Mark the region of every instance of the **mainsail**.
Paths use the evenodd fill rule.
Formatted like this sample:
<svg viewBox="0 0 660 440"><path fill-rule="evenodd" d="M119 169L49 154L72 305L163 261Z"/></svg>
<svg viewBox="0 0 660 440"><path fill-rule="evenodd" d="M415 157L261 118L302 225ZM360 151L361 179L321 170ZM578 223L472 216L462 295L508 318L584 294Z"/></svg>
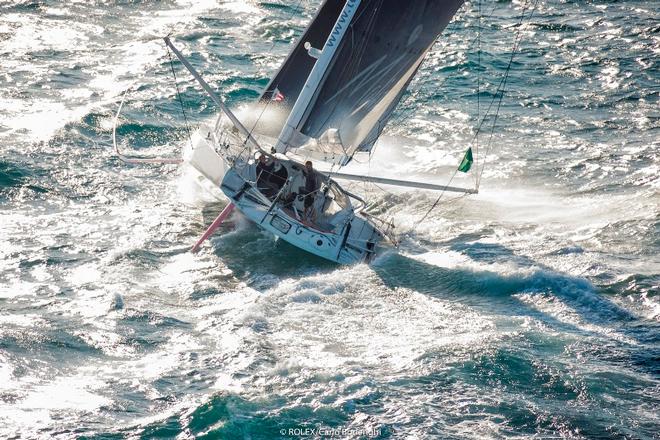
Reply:
<svg viewBox="0 0 660 440"><path fill-rule="evenodd" d="M357 150L369 151L382 131L389 117L433 44L465 0L362 0L341 40L333 50L333 55L312 97L305 102L295 103L304 106L301 119L295 122L295 133L279 140L289 149L301 148L308 151L323 150L326 154L334 149L332 161L345 164ZM351 0L337 2L329 0L322 7L306 34L321 37L333 32L328 41L333 38L334 31L328 30L327 21L319 18L325 10L333 12L328 18L336 21L339 8L355 2ZM275 79L279 77L294 57L312 65L316 60L302 49L308 37L304 36ZM328 42L310 41L312 47L319 47L326 42L324 53L328 48ZM300 77L296 77L294 89L300 94ZM324 28L316 34L314 27L322 24ZM337 155L336 146L340 146L341 154ZM275 88L270 86L267 93Z"/></svg>
<svg viewBox="0 0 660 440"><path fill-rule="evenodd" d="M259 100L264 104L276 102L279 110L276 114L277 121L271 121L270 126L280 127L284 124L304 85L315 63L316 59L310 56L304 46L307 42L313 47L323 47L344 5L345 0L325 0L314 18L288 56L278 72L272 79ZM263 126L262 130L268 128ZM277 136L278 132L273 135Z"/></svg>

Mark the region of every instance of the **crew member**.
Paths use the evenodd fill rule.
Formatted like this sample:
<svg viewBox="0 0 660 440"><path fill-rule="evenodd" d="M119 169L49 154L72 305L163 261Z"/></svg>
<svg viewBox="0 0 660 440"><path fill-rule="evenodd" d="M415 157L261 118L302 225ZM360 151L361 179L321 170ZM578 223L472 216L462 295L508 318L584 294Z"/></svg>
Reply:
<svg viewBox="0 0 660 440"><path fill-rule="evenodd" d="M274 187L276 192L279 192L285 184L288 177L288 172L285 166L278 161L276 159L274 165L274 170L270 180Z"/></svg>
<svg viewBox="0 0 660 440"><path fill-rule="evenodd" d="M318 176L314 170L313 165L311 161L307 161L305 164L305 169L302 171L305 178L305 186L299 190L304 196L304 214L306 218L312 221L315 221L316 214L313 209L315 193L319 188Z"/></svg>

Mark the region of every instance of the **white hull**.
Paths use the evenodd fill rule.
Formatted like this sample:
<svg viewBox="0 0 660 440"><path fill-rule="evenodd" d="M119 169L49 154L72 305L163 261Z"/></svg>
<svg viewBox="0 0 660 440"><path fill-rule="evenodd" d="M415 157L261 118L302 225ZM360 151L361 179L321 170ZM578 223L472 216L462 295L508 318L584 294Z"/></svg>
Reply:
<svg viewBox="0 0 660 440"><path fill-rule="evenodd" d="M228 168L224 159L216 151L214 146L215 142L211 135L212 132L210 127L203 127L194 134L193 141L193 145L187 144L182 154L184 162L193 168L200 176L199 180L203 187L210 185L219 188L222 181Z"/></svg>
<svg viewBox="0 0 660 440"><path fill-rule="evenodd" d="M351 211L342 214L331 223L327 223L325 228L316 223L303 220L303 211L296 206L284 207L282 203L268 199L250 182L246 182L234 169L230 169L227 173L221 187L223 191L243 214L262 228L293 245L318 256L342 264L351 264L370 261L375 254L376 246L384 237L383 233L365 217Z"/></svg>
<svg viewBox="0 0 660 440"><path fill-rule="evenodd" d="M302 202L297 201L286 206L281 202L265 196L256 186L255 163L243 163L242 172L230 167L217 151L216 143L211 130L200 130L193 147L184 152L185 163L192 167L197 173L197 183L207 191L217 195L218 187L243 215L265 230L295 246L318 256L342 264L351 264L370 261L373 257L378 243L383 239L384 235L367 217L355 211L350 203L347 207L324 218L323 222L304 221ZM284 158L288 169L293 170L302 165Z"/></svg>

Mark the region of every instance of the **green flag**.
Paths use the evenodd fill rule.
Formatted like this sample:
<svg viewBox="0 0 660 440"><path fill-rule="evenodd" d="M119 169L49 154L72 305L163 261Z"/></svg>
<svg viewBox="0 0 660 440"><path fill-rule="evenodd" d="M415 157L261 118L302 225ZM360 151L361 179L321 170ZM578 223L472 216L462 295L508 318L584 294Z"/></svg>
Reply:
<svg viewBox="0 0 660 440"><path fill-rule="evenodd" d="M458 172L459 171L466 173L469 171L472 165L473 161L473 159L472 150L470 146L466 152L463 159L458 168Z"/></svg>

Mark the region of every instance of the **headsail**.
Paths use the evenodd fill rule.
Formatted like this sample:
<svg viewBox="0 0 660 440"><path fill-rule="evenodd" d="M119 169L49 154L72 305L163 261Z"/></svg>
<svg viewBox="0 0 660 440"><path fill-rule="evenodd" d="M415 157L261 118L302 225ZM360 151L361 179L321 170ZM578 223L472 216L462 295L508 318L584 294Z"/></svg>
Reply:
<svg viewBox="0 0 660 440"><path fill-rule="evenodd" d="M346 163L357 150L369 151L382 131L390 115L433 44L465 0L362 0L316 92L306 108L303 117L296 128L296 135L284 140L290 148L300 148L312 152L321 150L335 162Z"/></svg>

